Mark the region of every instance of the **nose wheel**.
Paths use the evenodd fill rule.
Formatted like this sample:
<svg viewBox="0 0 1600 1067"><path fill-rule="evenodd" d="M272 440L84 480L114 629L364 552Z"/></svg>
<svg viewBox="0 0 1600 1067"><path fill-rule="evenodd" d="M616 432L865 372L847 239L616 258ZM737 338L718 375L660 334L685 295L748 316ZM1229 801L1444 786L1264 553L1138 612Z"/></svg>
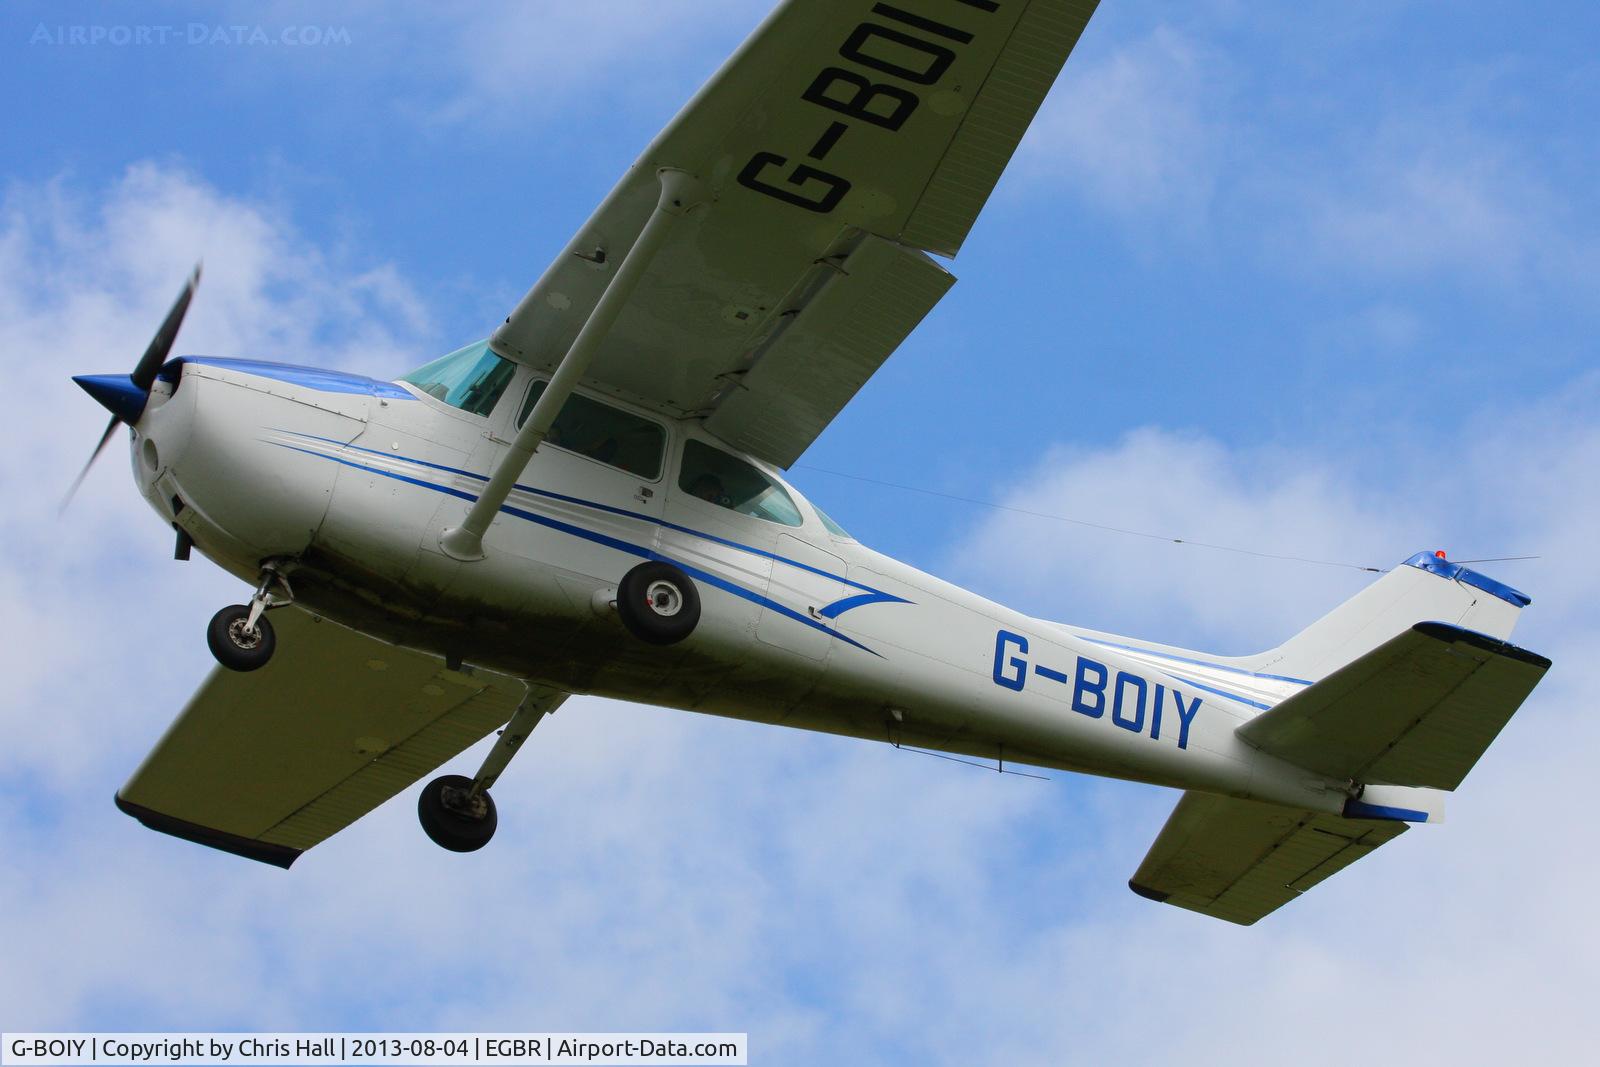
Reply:
<svg viewBox="0 0 1600 1067"><path fill-rule="evenodd" d="M232 605L223 608L213 616L207 630L207 643L218 663L231 670L245 672L257 670L269 661L275 649L275 635L270 621L261 616L251 623L251 607L244 605Z"/></svg>
<svg viewBox="0 0 1600 1067"><path fill-rule="evenodd" d="M214 615L207 628L207 643L218 663L228 669L240 672L253 671L265 665L271 658L275 649L275 635L271 624L264 614L268 609L284 606L292 602L293 596L287 581L277 565L269 563L264 568L255 593L248 604L224 607ZM282 594L272 592L275 586L281 588Z"/></svg>

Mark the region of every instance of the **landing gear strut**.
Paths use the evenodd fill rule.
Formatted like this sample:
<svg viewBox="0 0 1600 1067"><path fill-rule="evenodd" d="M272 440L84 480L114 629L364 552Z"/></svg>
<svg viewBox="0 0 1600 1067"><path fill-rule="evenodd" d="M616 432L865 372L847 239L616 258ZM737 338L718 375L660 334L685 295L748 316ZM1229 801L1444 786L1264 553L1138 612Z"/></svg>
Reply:
<svg viewBox="0 0 1600 1067"><path fill-rule="evenodd" d="M474 779L458 775L444 775L433 780L424 787L418 799L418 816L424 831L436 844L448 850L462 853L476 851L488 843L497 829L497 814L494 802L488 791L537 724L564 701L566 694L547 690L531 691L501 733L499 740L486 757Z"/></svg>
<svg viewBox="0 0 1600 1067"><path fill-rule="evenodd" d="M287 605L293 601L292 591L278 563L265 564L255 593L247 605L233 605L223 608L213 616L207 630L208 646L219 663L228 669L243 672L259 669L269 661L275 649L275 635L270 622L263 614L266 610ZM273 592L274 585L282 589L281 595Z"/></svg>

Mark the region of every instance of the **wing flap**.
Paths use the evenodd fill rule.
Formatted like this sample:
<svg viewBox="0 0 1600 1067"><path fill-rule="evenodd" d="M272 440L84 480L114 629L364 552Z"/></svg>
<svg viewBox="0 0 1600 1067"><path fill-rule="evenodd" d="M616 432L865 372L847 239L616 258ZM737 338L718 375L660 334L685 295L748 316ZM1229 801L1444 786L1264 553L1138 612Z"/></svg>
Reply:
<svg viewBox="0 0 1600 1067"><path fill-rule="evenodd" d="M1548 669L1550 660L1487 636L1442 623L1420 623L1239 727L1237 734L1250 745L1302 767L1334 778L1455 790Z"/></svg>
<svg viewBox="0 0 1600 1067"><path fill-rule="evenodd" d="M820 290L754 358L753 364L725 394L706 423L707 429L735 446L785 468L795 461L954 283L955 278L924 253L868 234L839 266L822 268L830 274Z"/></svg>
<svg viewBox="0 0 1600 1067"><path fill-rule="evenodd" d="M155 829L285 867L301 852L348 825L510 719L524 695L560 702L562 693L529 689L519 680L479 670L468 673L446 670L436 658L389 645L290 607L273 615L280 643L271 663L247 675L216 668L116 798L121 807Z"/></svg>
<svg viewBox="0 0 1600 1067"><path fill-rule="evenodd" d="M1250 925L1406 831L1405 822L1355 819L1261 802L1223 797L1186 791L1130 883L1130 888L1144 897L1243 925Z"/></svg>

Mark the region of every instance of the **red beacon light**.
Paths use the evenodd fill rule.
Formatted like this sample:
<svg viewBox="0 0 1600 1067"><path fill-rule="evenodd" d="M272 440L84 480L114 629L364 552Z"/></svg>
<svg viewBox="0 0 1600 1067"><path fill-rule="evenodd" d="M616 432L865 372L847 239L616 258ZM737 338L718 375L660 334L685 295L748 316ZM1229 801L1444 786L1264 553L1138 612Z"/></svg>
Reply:
<svg viewBox="0 0 1600 1067"><path fill-rule="evenodd" d="M1447 558L1446 551L1442 549L1435 550L1434 556L1440 560L1444 560Z"/></svg>

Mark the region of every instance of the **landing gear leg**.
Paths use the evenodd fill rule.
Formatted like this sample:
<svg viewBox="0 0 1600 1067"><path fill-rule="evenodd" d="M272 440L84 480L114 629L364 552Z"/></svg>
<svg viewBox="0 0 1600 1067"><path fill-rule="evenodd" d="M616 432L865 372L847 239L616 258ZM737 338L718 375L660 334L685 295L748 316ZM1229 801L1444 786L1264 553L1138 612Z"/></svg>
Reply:
<svg viewBox="0 0 1600 1067"><path fill-rule="evenodd" d="M264 565L257 588L248 605L234 605L223 608L212 618L207 631L208 644L217 661L224 667L241 672L259 669L269 661L275 649L275 637L270 621L263 616L266 610L287 605L293 601L293 595L280 562L270 561ZM273 592L274 586L282 589L282 595Z"/></svg>
<svg viewBox="0 0 1600 1067"><path fill-rule="evenodd" d="M486 757L475 778L447 774L435 779L424 787L418 801L418 816L424 830L431 840L445 849L457 852L476 851L488 843L497 828L497 812L489 790L537 724L565 700L566 694L545 690L531 690Z"/></svg>

